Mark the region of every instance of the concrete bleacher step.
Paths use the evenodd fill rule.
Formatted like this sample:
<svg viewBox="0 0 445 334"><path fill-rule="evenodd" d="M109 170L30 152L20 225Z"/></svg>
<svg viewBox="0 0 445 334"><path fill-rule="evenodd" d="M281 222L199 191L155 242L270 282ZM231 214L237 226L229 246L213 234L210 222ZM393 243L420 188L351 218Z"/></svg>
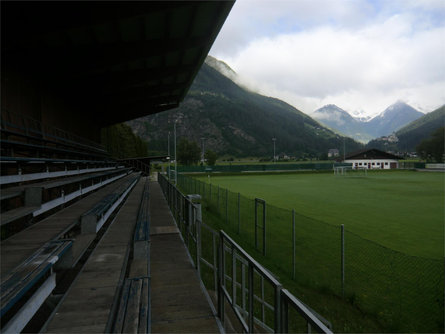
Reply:
<svg viewBox="0 0 445 334"><path fill-rule="evenodd" d="M0 195L0 201L8 200L13 198L18 197L22 195L23 191L22 189L18 189L14 188L15 189L2 189Z"/></svg>
<svg viewBox="0 0 445 334"><path fill-rule="evenodd" d="M130 172L130 168L117 168L112 170L98 172L94 172L80 175L61 177L61 178L35 183L7 188L1 190L2 212L21 206L19 201L15 201L15 206L10 202L16 198L23 198L24 202L24 206L37 205L42 205L41 209L35 212L35 216L43 213L59 205L76 198L105 184L112 179L124 176L124 174Z"/></svg>
<svg viewBox="0 0 445 334"><path fill-rule="evenodd" d="M38 210L41 206L24 206L26 207L21 207L1 213L0 218L0 226L2 226L8 224L12 222L26 217L32 215L34 211Z"/></svg>
<svg viewBox="0 0 445 334"><path fill-rule="evenodd" d="M50 295L56 286L56 276L55 272L65 269L70 266L72 258L70 253L72 244L72 240L61 240L47 243L25 261L4 277L1 283L1 310L2 326L1 331L5 333L17 333L21 332Z"/></svg>
<svg viewBox="0 0 445 334"><path fill-rule="evenodd" d="M51 210L53 211L61 209L72 201L86 195L91 192L117 180L125 176L131 169L126 168L122 168L111 171L93 173L86 175L71 177L67 177L60 180L53 180L30 185L11 188L7 191L11 196L20 192L20 196L24 198L24 201L17 201L19 204L24 202L25 206L20 206L4 212L3 208L12 206L2 202L2 213L0 217L1 226L20 220L36 217ZM24 226L19 224L2 232L2 239L7 238L21 229ZM59 188L58 192L58 197L51 197L45 196L45 191L54 189ZM90 180L96 180L92 184L82 189L81 183ZM67 185L70 192L65 195L64 188ZM78 184L75 189L71 188L73 184ZM46 200L43 204L42 201L43 196Z"/></svg>
<svg viewBox="0 0 445 334"><path fill-rule="evenodd" d="M63 236L77 226L78 226L81 215L89 210L105 196L133 177L131 174L100 189L86 197L78 201L35 224L2 241L1 250L1 267L0 276L12 269L29 256L46 242Z"/></svg>
<svg viewBox="0 0 445 334"><path fill-rule="evenodd" d="M138 277L134 278L126 278L122 291L122 295L119 302L118 316L113 327L113 333L149 333L150 331L149 286L150 288L150 281L149 277Z"/></svg>
<svg viewBox="0 0 445 334"><path fill-rule="evenodd" d="M111 171L124 167L119 165L114 161L103 161L60 159L36 158L1 156L0 161L2 165L2 175L0 175L0 185L4 186L8 186L16 184L43 181L49 179L55 179L63 177L76 176L96 172Z"/></svg>
<svg viewBox="0 0 445 334"><path fill-rule="evenodd" d="M96 332L106 332L111 330L106 326L111 326L109 321L112 311L112 305L116 303L116 292L120 290L128 265L128 256L144 185L144 179L140 179L133 189L87 261L84 267L49 320L44 327L43 332L53 333Z"/></svg>
<svg viewBox="0 0 445 334"><path fill-rule="evenodd" d="M3 262L2 263L2 271L0 272L2 288L4 284L11 285L11 278L17 277L13 273L23 266L25 262L30 260L22 260L27 253L28 259L33 258L38 254L38 242L43 242L42 236L46 235L46 239L50 242L54 242L64 234L61 228L67 231L66 227L58 223L61 215L56 214L59 218L52 224L37 224L23 232L19 233L19 238L10 238L14 240L7 239L2 245L1 249ZM70 238L70 244L69 267L65 268L69 272L67 276L74 278L73 274L77 272L83 265L83 261L89 257L90 253L85 251L93 249L96 244L104 235L108 235L108 230L102 229L101 233L77 234L72 238ZM104 198L109 198L110 193L115 194L114 198L120 201L131 191L138 180L140 179L139 174L135 173L124 178L112 186L109 186L96 193L100 194L94 201L95 205L102 203ZM68 287L66 280L62 281L62 287L57 288L54 278L49 285L45 285L45 293L41 294L39 289L36 293L40 293L39 296L30 295L30 303L37 299L39 300L38 306L33 307L33 314L37 312L41 312L40 307L47 308L51 301L60 300L60 296L56 299L51 296L51 291L65 291ZM31 316L21 316L17 319L26 319L25 323L20 320L16 320L17 316L13 315L13 318L6 323L4 328L2 321L2 329L13 325L15 329L18 323L24 328L27 322L31 320ZM119 203L111 203L103 214L110 218L110 214L117 209ZM71 219L75 218L74 224L78 225L80 215L76 214ZM115 231L115 239L122 235L122 230ZM94 210L95 206L89 205L89 209L82 212ZM109 246L114 248L118 242L113 241ZM58 229L58 233L50 237L48 233L53 233ZM100 270L101 266L96 264L95 269ZM126 249L128 249L128 240L124 244ZM116 258L112 256L109 260L114 262ZM125 252L124 259L128 258L128 252ZM44 301L48 298L49 302L44 305ZM98 255L101 259L107 255ZM30 329L34 328L35 324L33 322ZM30 229L34 233L24 233L29 231ZM19 279L15 284L21 283ZM125 223L127 217L123 217ZM74 267L79 268L76 272ZM17 309L15 305L13 310ZM82 257L83 260L79 262ZM41 311L44 313L48 311Z"/></svg>

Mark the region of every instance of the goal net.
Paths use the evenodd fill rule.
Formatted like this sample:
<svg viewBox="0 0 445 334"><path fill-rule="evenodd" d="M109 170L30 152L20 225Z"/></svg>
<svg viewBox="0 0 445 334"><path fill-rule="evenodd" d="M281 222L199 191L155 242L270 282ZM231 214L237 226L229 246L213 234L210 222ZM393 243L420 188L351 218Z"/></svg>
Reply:
<svg viewBox="0 0 445 334"><path fill-rule="evenodd" d="M338 166L334 167L334 175L343 176L367 176L367 168L362 167L342 166Z"/></svg>

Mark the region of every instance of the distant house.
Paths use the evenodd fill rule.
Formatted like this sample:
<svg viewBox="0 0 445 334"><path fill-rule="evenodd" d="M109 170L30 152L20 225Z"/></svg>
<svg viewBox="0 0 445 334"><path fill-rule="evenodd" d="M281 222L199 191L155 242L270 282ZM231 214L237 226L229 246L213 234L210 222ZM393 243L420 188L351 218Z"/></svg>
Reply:
<svg viewBox="0 0 445 334"><path fill-rule="evenodd" d="M339 155L339 150L337 149L329 149L328 154L328 158L334 157L338 157Z"/></svg>
<svg viewBox="0 0 445 334"><path fill-rule="evenodd" d="M351 154L345 157L344 163L352 163L353 168L381 169L393 169L398 168L398 160L401 159L400 157L377 149L366 149Z"/></svg>

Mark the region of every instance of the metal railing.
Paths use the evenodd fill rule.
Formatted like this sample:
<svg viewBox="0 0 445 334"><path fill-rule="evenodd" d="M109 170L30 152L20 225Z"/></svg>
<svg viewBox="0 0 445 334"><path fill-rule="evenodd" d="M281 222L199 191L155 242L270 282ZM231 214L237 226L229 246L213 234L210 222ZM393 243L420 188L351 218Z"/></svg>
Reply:
<svg viewBox="0 0 445 334"><path fill-rule="evenodd" d="M282 286L275 277L256 261L223 231L220 231L219 265L218 304L218 314L221 320L224 321L224 309L225 300L228 301L246 333L253 333L255 324L270 332L281 333L280 312L280 294ZM267 303L265 293L265 280L270 284L273 290L273 304ZM273 327L269 326L266 317L266 308L272 311L274 316ZM260 296L255 295L255 273L259 276L260 282ZM241 281L239 284L237 279L238 267L238 262L241 266ZM231 255L230 268L227 268L226 256L227 252ZM241 294L241 303L237 303L237 297L239 291ZM257 312L255 312L255 300L259 305ZM260 317L255 317L255 313L260 313ZM232 274L230 276L225 273L228 271ZM247 269L247 283L246 280L246 267ZM228 286L232 287L228 292ZM247 304L245 299L247 293Z"/></svg>
<svg viewBox="0 0 445 334"><path fill-rule="evenodd" d="M185 195L163 175L159 175L158 180L178 226L191 257L201 279L203 279L205 268L211 271L211 276L207 275L204 285L210 290L212 285L217 294L216 304L218 316L223 324L226 317L226 303L228 303L240 324L243 332L252 333L256 331L265 332L288 333L294 320L289 314L289 310L294 310L306 323L308 334L313 329L321 333L332 333L330 323L311 310L282 286L276 278L241 247L224 231L217 231L202 222L199 203L193 203L194 198ZM207 236L210 232L210 237L203 238L204 232Z"/></svg>

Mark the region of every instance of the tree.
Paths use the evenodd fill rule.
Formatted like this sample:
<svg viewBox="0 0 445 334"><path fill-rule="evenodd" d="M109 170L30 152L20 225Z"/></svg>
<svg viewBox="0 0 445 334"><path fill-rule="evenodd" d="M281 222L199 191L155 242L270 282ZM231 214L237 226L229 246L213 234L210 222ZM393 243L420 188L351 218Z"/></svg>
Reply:
<svg viewBox="0 0 445 334"><path fill-rule="evenodd" d="M431 137L427 139L422 140L422 141L416 148L417 153L424 159L429 160L433 160L433 159L437 162L443 162L444 152L445 131L445 127L441 127L432 133Z"/></svg>
<svg viewBox="0 0 445 334"><path fill-rule="evenodd" d="M133 133L132 129L127 124L122 123L114 125L102 129L101 134L101 141L107 151L115 158L127 158L144 157L148 155L147 143L139 137Z"/></svg>
<svg viewBox="0 0 445 334"><path fill-rule="evenodd" d="M205 160L206 160L208 165L210 166L214 166L218 157L217 155L214 151L210 150L206 150L205 154L204 155Z"/></svg>
<svg viewBox="0 0 445 334"><path fill-rule="evenodd" d="M185 138L181 138L181 139L178 144L177 149L177 159L180 164L186 165L190 165L195 164L199 161L200 157L201 151L197 143L193 141L189 141Z"/></svg>

